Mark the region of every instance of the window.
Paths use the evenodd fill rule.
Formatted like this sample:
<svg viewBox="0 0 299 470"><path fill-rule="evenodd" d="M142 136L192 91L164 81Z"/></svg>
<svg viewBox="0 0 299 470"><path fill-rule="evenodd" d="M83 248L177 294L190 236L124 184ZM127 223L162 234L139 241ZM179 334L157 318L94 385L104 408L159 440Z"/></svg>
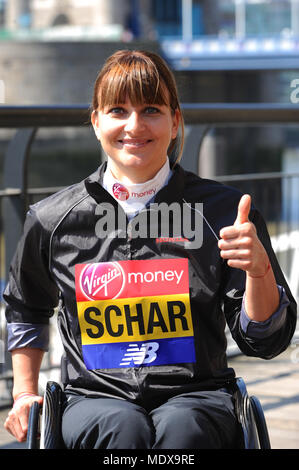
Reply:
<svg viewBox="0 0 299 470"><path fill-rule="evenodd" d="M182 0L153 0L152 5L152 16L156 24L156 30L160 36L175 36L181 34L182 9L181 6Z"/></svg>

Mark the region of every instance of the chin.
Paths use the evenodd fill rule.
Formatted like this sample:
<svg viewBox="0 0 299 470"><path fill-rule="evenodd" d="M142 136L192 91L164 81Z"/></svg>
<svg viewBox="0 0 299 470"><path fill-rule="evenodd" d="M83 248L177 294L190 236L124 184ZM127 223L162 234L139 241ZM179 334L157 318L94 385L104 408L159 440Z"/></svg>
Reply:
<svg viewBox="0 0 299 470"><path fill-rule="evenodd" d="M128 154L127 158L121 163L125 166L127 166L132 168L136 167L136 168L149 166L151 162L142 156L135 155L133 154Z"/></svg>

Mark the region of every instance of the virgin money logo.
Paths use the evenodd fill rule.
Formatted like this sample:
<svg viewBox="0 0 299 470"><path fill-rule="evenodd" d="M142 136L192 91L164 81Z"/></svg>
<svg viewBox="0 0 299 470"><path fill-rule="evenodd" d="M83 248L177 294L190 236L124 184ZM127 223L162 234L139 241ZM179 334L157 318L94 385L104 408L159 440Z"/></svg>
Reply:
<svg viewBox="0 0 299 470"><path fill-rule="evenodd" d="M119 200L124 201L128 199L129 197L129 192L126 187L118 183L115 183L112 188L114 196Z"/></svg>
<svg viewBox="0 0 299 470"><path fill-rule="evenodd" d="M101 300L117 298L122 291L125 281L125 276L123 270L117 262L109 262L105 263L95 263L87 265L83 270L80 277L80 286L81 290L88 299L93 300Z"/></svg>

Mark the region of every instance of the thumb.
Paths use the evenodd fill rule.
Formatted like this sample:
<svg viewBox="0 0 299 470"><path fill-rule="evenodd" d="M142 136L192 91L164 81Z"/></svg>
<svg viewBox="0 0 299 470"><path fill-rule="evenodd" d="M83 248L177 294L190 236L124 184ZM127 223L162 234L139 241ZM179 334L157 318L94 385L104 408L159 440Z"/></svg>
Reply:
<svg viewBox="0 0 299 470"><path fill-rule="evenodd" d="M249 219L248 219L251 207L251 196L247 194L246 194L241 197L241 198L239 202L238 209L237 217L234 223L234 225L239 225L245 223L249 221Z"/></svg>

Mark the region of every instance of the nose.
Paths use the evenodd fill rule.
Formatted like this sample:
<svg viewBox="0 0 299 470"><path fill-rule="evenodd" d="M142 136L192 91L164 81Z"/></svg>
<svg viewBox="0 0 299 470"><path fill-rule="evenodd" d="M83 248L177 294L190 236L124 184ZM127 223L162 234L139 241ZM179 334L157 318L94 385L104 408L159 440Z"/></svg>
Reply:
<svg viewBox="0 0 299 470"><path fill-rule="evenodd" d="M144 122L141 115L137 112L135 111L130 113L126 121L126 123L124 129L126 132L130 133L142 130L144 127Z"/></svg>

